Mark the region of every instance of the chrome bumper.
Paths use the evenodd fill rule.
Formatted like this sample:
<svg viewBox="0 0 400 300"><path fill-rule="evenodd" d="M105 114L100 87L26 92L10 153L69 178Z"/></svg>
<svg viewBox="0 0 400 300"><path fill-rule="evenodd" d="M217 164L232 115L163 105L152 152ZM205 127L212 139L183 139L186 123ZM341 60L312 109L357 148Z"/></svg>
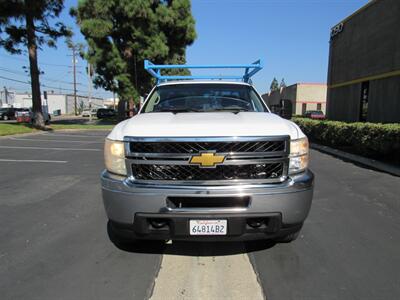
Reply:
<svg viewBox="0 0 400 300"><path fill-rule="evenodd" d="M122 224L133 224L135 213L189 213L193 214L244 213L281 213L283 224L299 224L305 220L309 212L313 194L313 186L314 174L309 170L301 174L291 177L283 183L221 186L210 186L162 185L142 184L131 182L127 178L114 175L104 170L101 175L103 201L108 218L113 221ZM167 197L209 197L222 196L226 197L245 196L250 197L250 205L245 208L224 208L202 209L196 208L186 209L180 208L172 209L167 206Z"/></svg>

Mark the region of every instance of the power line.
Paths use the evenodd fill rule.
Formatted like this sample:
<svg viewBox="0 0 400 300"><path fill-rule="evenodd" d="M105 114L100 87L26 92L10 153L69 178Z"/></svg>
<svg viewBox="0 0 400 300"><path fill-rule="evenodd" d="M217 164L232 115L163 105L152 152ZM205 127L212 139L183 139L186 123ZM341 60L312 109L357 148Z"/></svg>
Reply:
<svg viewBox="0 0 400 300"><path fill-rule="evenodd" d="M20 72L4 68L0 67L0 71L2 71L18 75L25 75L23 76L27 75L26 73L22 72Z"/></svg>
<svg viewBox="0 0 400 300"><path fill-rule="evenodd" d="M0 78L3 79L11 81L28 85L31 85L31 83L29 82L18 80L16 79L3 76L0 75ZM49 88L59 90L69 91L74 92L74 89L63 88L40 84L41 87ZM93 95L97 97L106 97L101 95L102 93L106 93L106 91L102 92L101 91L98 91L93 93ZM80 90L76 90L76 92L78 92L82 94L86 94L88 92L86 91Z"/></svg>
<svg viewBox="0 0 400 300"><path fill-rule="evenodd" d="M0 78L11 81L26 84L31 85L31 83L29 82L19 80L12 78L1 76L0 77ZM56 89L68 91L74 91L74 89L63 88L51 86L43 84L40 84L41 87ZM77 92L86 93L86 91L80 90L76 90Z"/></svg>
<svg viewBox="0 0 400 300"><path fill-rule="evenodd" d="M27 76L29 75L23 72L14 71L9 69L3 68L0 67L0 71L6 72L21 76ZM40 75L41 80L53 82L67 84L72 84L74 83L70 82L54 79L44 78L44 76L42 75ZM84 86L84 85L80 83L75 83L78 85Z"/></svg>
<svg viewBox="0 0 400 300"><path fill-rule="evenodd" d="M30 83L28 82L26 82L10 78L4 77L5 76L0 76L0 78L7 80L21 83L30 85Z"/></svg>
<svg viewBox="0 0 400 300"><path fill-rule="evenodd" d="M39 60L39 65L51 66L56 67L71 67L70 65L58 64L49 63L45 62L40 62ZM0 54L0 56L5 57L9 59L25 62L29 62L25 59L21 59L23 58L16 57ZM82 66L75 66L78 68L82 68Z"/></svg>

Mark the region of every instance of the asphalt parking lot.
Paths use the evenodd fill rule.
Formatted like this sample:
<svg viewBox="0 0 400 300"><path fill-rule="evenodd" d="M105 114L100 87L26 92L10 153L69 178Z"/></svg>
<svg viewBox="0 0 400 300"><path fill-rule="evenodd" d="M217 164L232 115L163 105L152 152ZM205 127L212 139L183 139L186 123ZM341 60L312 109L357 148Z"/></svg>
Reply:
<svg viewBox="0 0 400 300"><path fill-rule="evenodd" d="M263 298L274 299L398 299L400 292L400 178L364 168L312 150L311 167L317 177L312 209L299 239L291 244L274 244L267 242L243 243L175 243L162 245L157 243L130 249L118 249L109 241L106 230L106 217L102 206L99 175L103 167L102 153L103 141L107 131L75 131L0 138L0 299L147 299L210 299L214 298L249 299Z"/></svg>

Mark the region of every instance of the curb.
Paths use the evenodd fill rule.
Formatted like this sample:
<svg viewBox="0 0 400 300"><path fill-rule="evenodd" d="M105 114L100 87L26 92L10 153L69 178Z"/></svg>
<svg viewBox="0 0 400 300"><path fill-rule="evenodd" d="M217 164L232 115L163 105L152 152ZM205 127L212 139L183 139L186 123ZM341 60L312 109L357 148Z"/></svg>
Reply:
<svg viewBox="0 0 400 300"><path fill-rule="evenodd" d="M325 153L329 154L342 159L357 163L370 168L376 170L400 177L400 167L372 159L360 156L346 152L326 146L313 143L311 143L311 148L319 151Z"/></svg>
<svg viewBox="0 0 400 300"><path fill-rule="evenodd" d="M26 133L19 133L6 135L0 136L0 140L2 139L6 139L10 137L14 137L19 136L17 137L31 136L43 134L43 131L38 130L38 131Z"/></svg>
<svg viewBox="0 0 400 300"><path fill-rule="evenodd" d="M55 129L47 131L38 130L33 132L25 133L18 133L0 136L0 140L2 139L6 139L10 137L17 137L32 136L37 135L46 134L50 132L68 132L87 131L109 131L112 129L96 129L98 128L90 129L84 129L86 128L80 129L70 129L66 128L68 129Z"/></svg>

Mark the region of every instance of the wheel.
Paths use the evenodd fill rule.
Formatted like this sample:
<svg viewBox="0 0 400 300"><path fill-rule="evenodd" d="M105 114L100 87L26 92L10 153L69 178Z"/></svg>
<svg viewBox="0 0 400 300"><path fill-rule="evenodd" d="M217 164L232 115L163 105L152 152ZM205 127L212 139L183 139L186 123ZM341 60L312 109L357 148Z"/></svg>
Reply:
<svg viewBox="0 0 400 300"><path fill-rule="evenodd" d="M8 119L9 121L9 117L6 115L4 115L3 118L3 120L7 121Z"/></svg>
<svg viewBox="0 0 400 300"><path fill-rule="evenodd" d="M289 243L297 239L300 233L300 229L299 231L291 233L287 235L280 237L277 238L273 241L280 243Z"/></svg>

